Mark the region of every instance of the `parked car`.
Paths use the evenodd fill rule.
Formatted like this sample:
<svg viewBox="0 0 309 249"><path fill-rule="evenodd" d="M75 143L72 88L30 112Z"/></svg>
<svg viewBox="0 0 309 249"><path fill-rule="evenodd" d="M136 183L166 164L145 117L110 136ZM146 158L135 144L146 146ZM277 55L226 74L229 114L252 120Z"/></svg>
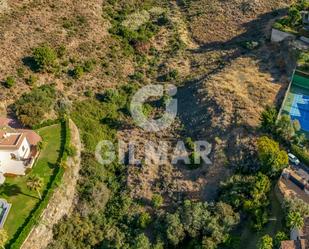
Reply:
<svg viewBox="0 0 309 249"><path fill-rule="evenodd" d="M294 155L290 153L289 152L288 156L290 163L297 165L301 164L300 163L299 159Z"/></svg>

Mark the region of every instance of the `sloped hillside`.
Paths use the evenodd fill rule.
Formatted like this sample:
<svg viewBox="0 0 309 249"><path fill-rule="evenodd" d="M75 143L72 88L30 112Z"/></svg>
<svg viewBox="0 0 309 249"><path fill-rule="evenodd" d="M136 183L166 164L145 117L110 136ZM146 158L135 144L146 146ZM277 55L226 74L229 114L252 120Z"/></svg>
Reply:
<svg viewBox="0 0 309 249"><path fill-rule="evenodd" d="M90 0L86 1L66 0L7 0L7 7L0 17L0 87L1 113L14 110L10 105L24 93L34 92L39 86L53 84L51 88L55 87L51 106L44 107L51 113L42 115L42 119L65 115L70 115L80 130L84 150L81 156L81 169L73 212L53 228L54 238L47 248L133 248L138 249L187 248L187 239L192 248L215 248L227 238L231 230L239 221L239 215L228 204L209 205L201 202L217 200L219 183L230 176L237 165L243 165L245 159L250 167L257 162L248 160L255 146L260 114L266 105L279 104L288 82L286 70L279 62L268 36L272 20L285 13L284 7L292 1L286 0L184 0L175 1L159 0ZM137 156L142 156L141 144L149 139L155 143L165 140L174 145L177 141L206 140L212 144L211 165L202 164L199 168L191 168L186 165L156 165L125 165L115 162L108 165L100 165L95 157L95 149L98 142L105 139L131 141L138 141ZM129 114L130 99L136 90L147 84L172 84L177 86L178 116L174 125L163 132L149 134L137 127ZM46 70L38 70L34 54L36 47L52 53L53 61ZM19 105L27 104L26 120L42 120L31 108L38 96L25 96ZM164 108L156 102L165 103L163 98L146 104L145 111L149 116L156 117ZM199 227L192 229L189 217L194 217ZM201 224L200 217L192 214L208 216Z"/></svg>
<svg viewBox="0 0 309 249"><path fill-rule="evenodd" d="M292 2L289 0L284 0L280 1L272 0L234 0L226 1L199 0L197 1L181 1L184 9L186 10L190 28L193 38L198 42L202 44L209 43L217 43L219 44L237 38L238 36L242 36L248 32L257 35L256 31L260 32L266 23L265 20L274 17L279 13L281 8L287 7Z"/></svg>

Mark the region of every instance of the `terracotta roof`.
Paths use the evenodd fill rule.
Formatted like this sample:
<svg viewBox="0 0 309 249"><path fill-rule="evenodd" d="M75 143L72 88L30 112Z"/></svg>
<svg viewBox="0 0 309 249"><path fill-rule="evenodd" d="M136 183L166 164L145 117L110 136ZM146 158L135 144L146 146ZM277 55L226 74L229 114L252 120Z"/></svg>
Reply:
<svg viewBox="0 0 309 249"><path fill-rule="evenodd" d="M19 130L10 129L12 130L7 129L4 129L0 130L0 149L18 149L23 141L25 137L26 138L30 145L36 145L42 140L40 136L34 131L30 130L18 129Z"/></svg>
<svg viewBox="0 0 309 249"><path fill-rule="evenodd" d="M1 132L0 137L0 149L14 149L19 148L23 141L25 137L25 134L21 133L5 133Z"/></svg>
<svg viewBox="0 0 309 249"><path fill-rule="evenodd" d="M41 138L35 131L31 130L18 129L17 131L23 133L26 137L28 141L31 145L36 145L42 140Z"/></svg>
<svg viewBox="0 0 309 249"><path fill-rule="evenodd" d="M306 244L301 248L309 248L309 218L305 218L304 221L304 228L303 226L301 233L302 231L302 235L300 237L304 242L302 243Z"/></svg>
<svg viewBox="0 0 309 249"><path fill-rule="evenodd" d="M301 243L298 239L298 241L290 240L286 240L288 241L283 241L282 240L280 249L306 249L301 247Z"/></svg>

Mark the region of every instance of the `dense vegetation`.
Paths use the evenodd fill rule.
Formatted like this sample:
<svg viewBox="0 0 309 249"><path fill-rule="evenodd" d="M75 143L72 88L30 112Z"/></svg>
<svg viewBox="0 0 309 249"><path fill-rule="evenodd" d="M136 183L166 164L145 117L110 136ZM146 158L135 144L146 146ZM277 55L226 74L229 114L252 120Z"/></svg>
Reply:
<svg viewBox="0 0 309 249"><path fill-rule="evenodd" d="M26 93L21 96L20 99L15 102L14 106L15 112L18 118L24 125L28 126L32 126L37 125L46 120L46 115L51 113L55 104L56 98L56 91L53 85L46 85L33 89L30 93Z"/></svg>
<svg viewBox="0 0 309 249"><path fill-rule="evenodd" d="M304 11L309 10L309 4L307 0L298 0L297 2L292 5L291 6L288 11L288 15L284 18L280 19L274 24L274 28L287 32L290 32L296 34L308 35L308 33L304 30L306 29L302 29L302 18L301 11Z"/></svg>
<svg viewBox="0 0 309 249"><path fill-rule="evenodd" d="M221 190L221 199L236 209L234 210L242 211L246 214L250 216L251 220L252 227L257 230L261 230L268 221L268 217L267 210L269 203L268 198L268 194L270 190L271 184L270 180L267 176L260 173L255 176L249 176L235 175L231 177L227 182L222 183Z"/></svg>

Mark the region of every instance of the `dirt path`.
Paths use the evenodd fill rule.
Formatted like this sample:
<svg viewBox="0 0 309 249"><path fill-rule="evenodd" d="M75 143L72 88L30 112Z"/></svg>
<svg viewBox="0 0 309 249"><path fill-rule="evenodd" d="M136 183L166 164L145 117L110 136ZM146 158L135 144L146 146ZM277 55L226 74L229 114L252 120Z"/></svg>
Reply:
<svg viewBox="0 0 309 249"><path fill-rule="evenodd" d="M30 234L21 248L24 249L41 249L45 248L52 239L52 228L64 215L68 215L71 211L73 202L75 195L75 189L79 173L80 165L81 144L79 132L75 124L70 120L71 139L72 143L76 146L77 151L77 155L73 158L69 158L67 163L68 167L63 177L63 180L61 185L56 191L54 195L51 199L46 209L43 213L38 225L34 228Z"/></svg>

